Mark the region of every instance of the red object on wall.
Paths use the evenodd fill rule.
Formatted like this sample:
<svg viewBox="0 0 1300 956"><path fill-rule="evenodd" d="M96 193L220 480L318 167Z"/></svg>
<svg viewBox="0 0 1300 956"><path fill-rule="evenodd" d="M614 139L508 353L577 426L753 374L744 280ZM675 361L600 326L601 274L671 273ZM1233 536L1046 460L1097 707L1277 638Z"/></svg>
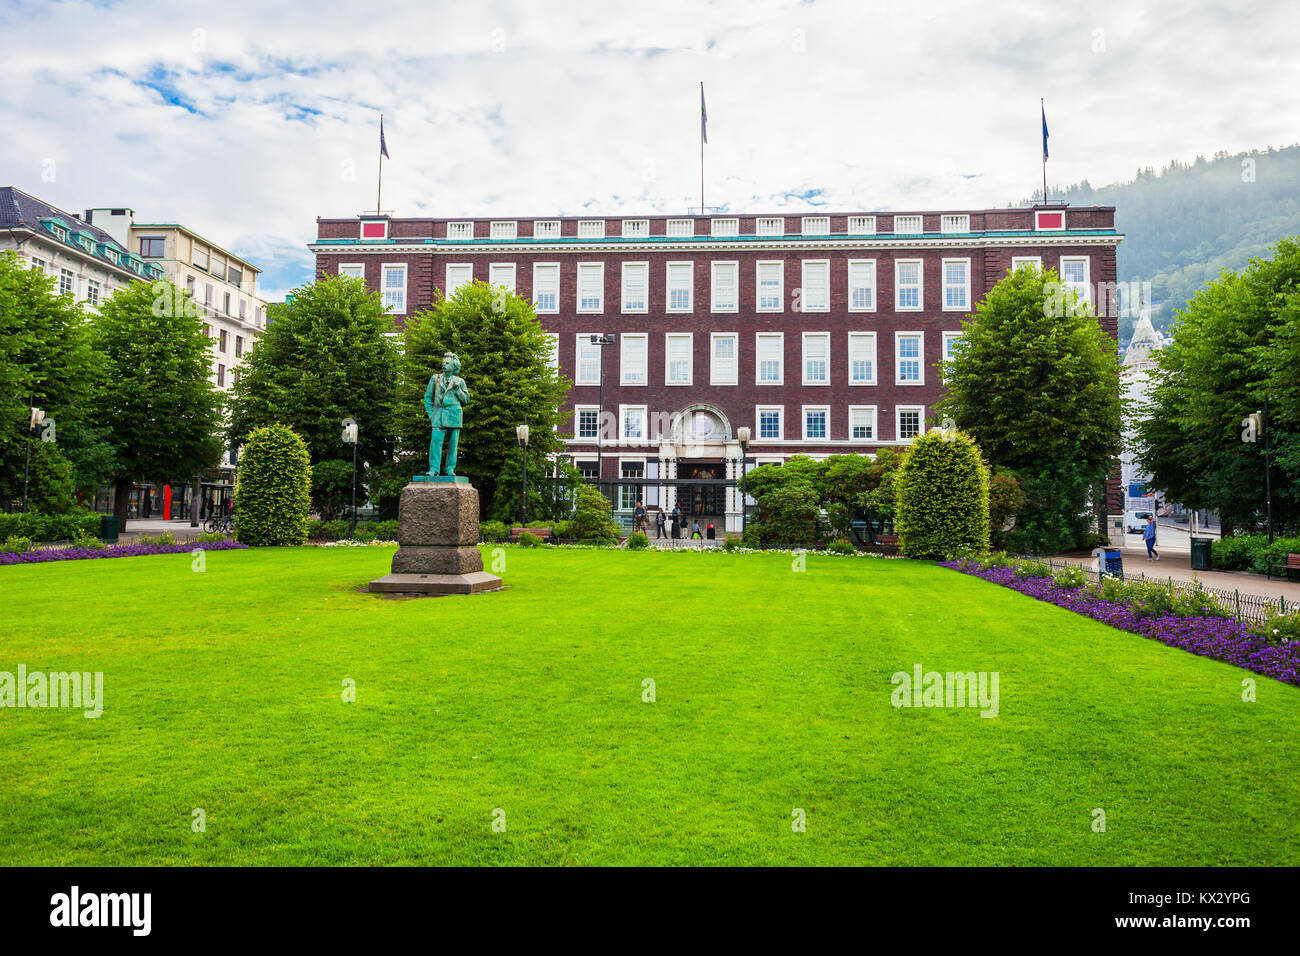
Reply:
<svg viewBox="0 0 1300 956"><path fill-rule="evenodd" d="M168 484L164 486L163 503L163 514L164 520L171 520L172 491L171 486Z"/></svg>
<svg viewBox="0 0 1300 956"><path fill-rule="evenodd" d="M384 222L367 222L362 224L362 239L383 239L387 237L387 224Z"/></svg>

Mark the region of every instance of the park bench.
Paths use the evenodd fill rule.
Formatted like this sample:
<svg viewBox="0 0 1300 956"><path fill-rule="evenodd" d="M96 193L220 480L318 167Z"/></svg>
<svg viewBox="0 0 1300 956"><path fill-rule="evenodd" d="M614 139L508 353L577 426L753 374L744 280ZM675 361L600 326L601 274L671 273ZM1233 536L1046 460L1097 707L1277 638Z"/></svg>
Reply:
<svg viewBox="0 0 1300 956"><path fill-rule="evenodd" d="M1288 580L1292 579L1292 575L1300 574L1300 554L1296 553L1288 553L1285 564L1268 564L1267 577L1271 579L1272 575L1275 570L1280 571Z"/></svg>
<svg viewBox="0 0 1300 956"><path fill-rule="evenodd" d="M522 531L526 530L535 537L547 540L553 537L553 530L550 528L529 528L525 529L521 527L516 526L511 528L510 533L510 542L518 543Z"/></svg>

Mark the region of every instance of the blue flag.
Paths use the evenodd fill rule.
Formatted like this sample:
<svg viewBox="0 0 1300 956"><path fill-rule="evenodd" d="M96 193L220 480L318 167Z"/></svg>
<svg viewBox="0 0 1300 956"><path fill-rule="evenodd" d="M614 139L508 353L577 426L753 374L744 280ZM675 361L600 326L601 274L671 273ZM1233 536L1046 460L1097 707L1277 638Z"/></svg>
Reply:
<svg viewBox="0 0 1300 956"><path fill-rule="evenodd" d="M1045 116L1045 107L1040 103L1042 107L1042 139L1043 159L1045 162L1048 158L1048 139L1049 135L1048 128Z"/></svg>
<svg viewBox="0 0 1300 956"><path fill-rule="evenodd" d="M390 158L386 147L386 143L383 126L383 118L381 113L380 134L381 155L386 158Z"/></svg>
<svg viewBox="0 0 1300 956"><path fill-rule="evenodd" d="M701 135L703 143L707 143L707 115L705 105L704 87L701 80Z"/></svg>

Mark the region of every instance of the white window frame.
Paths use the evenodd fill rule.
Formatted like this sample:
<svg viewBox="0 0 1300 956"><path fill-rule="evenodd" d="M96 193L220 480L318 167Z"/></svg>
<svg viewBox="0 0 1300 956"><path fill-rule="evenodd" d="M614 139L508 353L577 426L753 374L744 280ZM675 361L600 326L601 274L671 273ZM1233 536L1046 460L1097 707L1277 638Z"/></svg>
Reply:
<svg viewBox="0 0 1300 956"><path fill-rule="evenodd" d="M517 265L513 262L507 263L489 263L489 284L495 286L504 286L512 292L516 291L517 275ZM508 272L509 277L508 281L501 280L493 274L502 272Z"/></svg>
<svg viewBox="0 0 1300 956"><path fill-rule="evenodd" d="M924 310L924 259L918 258L894 259L895 311L904 312L919 312ZM917 305L904 307L901 303L901 296L903 289L900 277L900 270L903 265L915 264L917 268Z"/></svg>
<svg viewBox="0 0 1300 956"><path fill-rule="evenodd" d="M710 337L710 384L714 386L738 386L739 372L739 334L735 332L711 332ZM717 356L717 342L722 339L728 339L732 341L733 352L731 373L729 377L719 374Z"/></svg>
<svg viewBox="0 0 1300 956"><path fill-rule="evenodd" d="M801 291L800 312L809 313L829 312L831 296L830 281L830 259L802 259L801 264ZM811 267L819 267L823 273L824 279L823 287L824 301L820 306L811 307L808 302L808 279Z"/></svg>
<svg viewBox="0 0 1300 956"><path fill-rule="evenodd" d="M785 236L785 222L784 217L758 217L755 223L755 232L757 236Z"/></svg>
<svg viewBox="0 0 1300 956"><path fill-rule="evenodd" d="M970 232L970 214L942 214L940 218L940 233L959 234Z"/></svg>
<svg viewBox="0 0 1300 956"><path fill-rule="evenodd" d="M830 216L806 216L801 218L801 234L805 236L822 236L830 234Z"/></svg>
<svg viewBox="0 0 1300 956"><path fill-rule="evenodd" d="M784 440L784 405L756 405L754 421L754 441L770 442ZM775 438L762 436L761 427L761 416L764 411L775 411L777 415L777 434Z"/></svg>
<svg viewBox="0 0 1300 956"><path fill-rule="evenodd" d="M518 225L517 221L491 221L489 235L492 240L513 240L517 238L518 229Z"/></svg>
<svg viewBox="0 0 1300 956"><path fill-rule="evenodd" d="M962 339L963 333L960 331L944 331L942 334L940 362L943 363L949 361L949 348L951 342ZM940 378L942 383L944 377L942 374L942 363L940 367L941 371Z"/></svg>
<svg viewBox="0 0 1300 956"><path fill-rule="evenodd" d="M561 237L562 233L561 221L556 220L545 220L541 221L534 221L533 239L557 239Z"/></svg>
<svg viewBox="0 0 1300 956"><path fill-rule="evenodd" d="M739 235L739 218L716 218L710 220L710 235L713 237L734 237Z"/></svg>
<svg viewBox="0 0 1300 956"><path fill-rule="evenodd" d="M895 442L912 441L926 432L925 417L925 405L896 405L895 410ZM912 411L918 412L918 430L916 435L905 439L901 435L901 413Z"/></svg>
<svg viewBox="0 0 1300 956"><path fill-rule="evenodd" d="M473 221L460 221L446 223L446 239L450 241L471 241L474 237L474 225Z"/></svg>
<svg viewBox="0 0 1300 956"><path fill-rule="evenodd" d="M599 438L601 425L600 406L596 404L575 404L573 420L573 436L575 440L584 441L597 441ZM591 436L581 435L581 416L582 412L594 412L596 416L596 434Z"/></svg>
<svg viewBox="0 0 1300 956"><path fill-rule="evenodd" d="M924 386L926 378L924 336L924 331L895 331L895 340L894 360L895 368L895 384L901 386ZM918 365L918 379L914 381L904 380L901 375L901 345L903 341L915 337L918 341L918 354L916 358Z"/></svg>
<svg viewBox="0 0 1300 956"><path fill-rule="evenodd" d="M848 331L846 372L847 382L849 386L875 386L878 382L878 349L877 334L873 332ZM868 380L860 381L853 379L854 347L854 341L865 341L869 343L871 373Z"/></svg>
<svg viewBox="0 0 1300 956"><path fill-rule="evenodd" d="M694 312L694 260L678 260L665 263L665 312L672 314L685 314ZM673 287L672 280L673 267L688 267L690 278L686 286L688 301L686 307L672 307L672 300Z"/></svg>
<svg viewBox="0 0 1300 956"><path fill-rule="evenodd" d="M695 234L695 225L693 219L679 219L667 219L665 226L665 236L669 238L680 238L693 237Z"/></svg>
<svg viewBox="0 0 1300 956"><path fill-rule="evenodd" d="M443 289L445 298L450 298L460 286L472 284L473 280L473 263L446 263ZM452 276L454 269L458 274L464 270L468 270L468 278L459 282L454 286Z"/></svg>
<svg viewBox="0 0 1300 956"><path fill-rule="evenodd" d="M409 282L408 267L406 263L381 263L381 286L380 291L384 303L386 314L405 314L407 310L407 295ZM390 307L388 303L389 295L389 285L388 278L390 271L400 271L402 278L400 300L397 304L401 307ZM209 283L207 288L211 293L212 287ZM211 305L210 301L206 304Z"/></svg>
<svg viewBox="0 0 1300 956"><path fill-rule="evenodd" d="M829 443L832 439L830 405L801 405L801 440L810 443ZM822 412L825 416L825 435L819 438L815 438L808 435L808 413L810 412Z"/></svg>
<svg viewBox="0 0 1300 956"><path fill-rule="evenodd" d="M620 298L621 312L625 314L644 314L649 312L649 283L650 263L646 261L626 261L621 264ZM628 278L629 268L640 271L642 279L642 303L640 308L628 306Z"/></svg>
<svg viewBox="0 0 1300 956"><path fill-rule="evenodd" d="M1074 289L1079 295L1080 299L1091 304L1092 300L1091 288L1090 257L1085 255L1081 256L1076 255L1072 256L1062 255L1058 261L1058 275L1064 289ZM1075 283L1067 282L1065 278L1065 266L1066 262L1082 262L1084 266L1084 277L1081 290Z"/></svg>
<svg viewBox="0 0 1300 956"><path fill-rule="evenodd" d="M755 264L755 311L759 313L780 313L784 311L784 260L758 260ZM776 268L778 280L776 294L778 303L774 306L763 306L762 274L765 266Z"/></svg>
<svg viewBox="0 0 1300 956"><path fill-rule="evenodd" d="M603 357L606 346L595 345L591 343L592 336L599 333L576 333L575 345L574 386L597 386L601 383L603 368ZM596 375L584 379L582 374L584 351L584 346L594 351L596 359Z"/></svg>
<svg viewBox="0 0 1300 956"><path fill-rule="evenodd" d="M873 214L872 216L848 216L847 230L849 235L874 235L876 232L876 218Z"/></svg>
<svg viewBox="0 0 1300 956"><path fill-rule="evenodd" d="M714 313L735 313L739 311L739 261L711 261L710 266L710 311ZM730 269L733 277L731 285L731 301L729 306L725 303L719 304L719 279L720 266L722 270Z"/></svg>
<svg viewBox="0 0 1300 956"><path fill-rule="evenodd" d="M619 421L618 442L626 444L648 444L650 440L648 436L648 405L641 405L619 404ZM627 436L627 414L631 411L639 411L641 415L642 434L639 438Z"/></svg>
<svg viewBox="0 0 1300 956"><path fill-rule="evenodd" d="M879 435L878 420L878 411L876 405L868 405L850 404L848 408L848 425L847 440L851 443L864 444L876 441ZM871 423L871 438L858 438L853 435L854 423L854 411L865 411L870 413Z"/></svg>
<svg viewBox="0 0 1300 956"><path fill-rule="evenodd" d="M577 234L578 238L606 238L606 221L602 219L599 220L579 220L577 227Z"/></svg>
<svg viewBox="0 0 1300 956"><path fill-rule="evenodd" d="M693 333L672 332L664 334L664 384L671 387L688 386L693 386L693 360L694 340ZM672 360L670 341L685 339L687 344L686 357L686 377L684 381L675 381L671 379L670 372Z"/></svg>
<svg viewBox="0 0 1300 956"><path fill-rule="evenodd" d="M649 219L630 219L628 220L623 220L621 226L621 234L623 238L649 238Z"/></svg>
<svg viewBox="0 0 1300 956"><path fill-rule="evenodd" d="M340 263L338 267L338 275L365 279L365 263ZM193 296L193 285L194 277L190 276L188 279L191 296ZM349 270L360 270L358 271L347 271Z"/></svg>
<svg viewBox="0 0 1300 956"><path fill-rule="evenodd" d="M806 387L813 387L830 386L832 380L831 363L831 333L827 331L804 331L802 335L801 372L802 384ZM825 374L822 380L811 380L808 376L808 346L810 339L823 341L825 348Z"/></svg>
<svg viewBox="0 0 1300 956"><path fill-rule="evenodd" d="M1042 271L1042 261L1041 256L1012 256L1011 263L1008 271L1012 272L1026 265L1031 265L1039 271Z"/></svg>
<svg viewBox="0 0 1300 956"><path fill-rule="evenodd" d="M972 288L971 275L972 271L970 258L953 257L941 259L941 302L943 311L954 312L969 312L971 308ZM962 287L964 294L964 304L957 306L950 306L948 302L948 292L950 288L957 288L948 283L947 267L951 264L960 264L965 266L965 280Z"/></svg>
<svg viewBox="0 0 1300 956"><path fill-rule="evenodd" d="M878 294L878 272L876 259L860 259L848 259L846 274L848 312L877 312ZM854 305L854 291L857 287L854 283L854 267L869 266L871 277L869 285L871 304L867 306L860 306Z"/></svg>
<svg viewBox="0 0 1300 956"><path fill-rule="evenodd" d="M558 314L560 310L560 292L562 275L561 264L557 262L538 262L533 264L532 293L532 298L534 309L538 314ZM554 306L550 308L542 307L538 299L539 294L542 290L538 272L549 272L554 269L555 282L553 291L554 297Z"/></svg>
<svg viewBox="0 0 1300 956"><path fill-rule="evenodd" d="M618 488L618 503L614 510L624 512L633 511L638 500L645 502L647 486L642 486L619 483ZM648 478L648 464L646 458L642 456L618 456L618 480L625 480L631 476L624 475L625 466L632 465L640 465L640 478ZM643 430L648 430L648 423L643 416ZM642 441L650 441L647 437Z"/></svg>
<svg viewBox="0 0 1300 956"><path fill-rule="evenodd" d="M575 312L579 314L603 314L605 302L604 262L578 262L577 267L577 273L575 285ZM597 276L596 288L598 302L594 305L583 305L584 295L584 275L589 276L594 272Z"/></svg>
<svg viewBox="0 0 1300 956"><path fill-rule="evenodd" d="M924 233L923 216L919 215L895 215L893 223L895 235L917 235Z"/></svg>
<svg viewBox="0 0 1300 956"><path fill-rule="evenodd" d="M784 385L784 370L785 366L784 345L784 332L755 332L755 386L778 387ZM777 340L779 347L778 370L778 379L774 381L765 381L761 380L762 353L761 342L767 338L773 338Z"/></svg>
<svg viewBox="0 0 1300 956"><path fill-rule="evenodd" d="M624 387L647 387L649 383L648 369L649 365L648 342L648 333L621 333L619 339L619 363L620 385ZM640 381L635 381L629 378L629 369L627 344L629 340L639 340L643 346L640 369Z"/></svg>

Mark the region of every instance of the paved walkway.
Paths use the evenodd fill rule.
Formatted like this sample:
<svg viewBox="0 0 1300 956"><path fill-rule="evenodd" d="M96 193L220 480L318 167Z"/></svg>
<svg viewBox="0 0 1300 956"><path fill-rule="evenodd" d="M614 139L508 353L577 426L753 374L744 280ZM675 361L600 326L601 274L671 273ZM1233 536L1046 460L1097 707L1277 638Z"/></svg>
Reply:
<svg viewBox="0 0 1300 956"><path fill-rule="evenodd" d="M142 535L156 535L169 530L178 543L186 543L197 538L204 530L202 520L197 528L191 526L188 519L168 520L157 518L148 519L128 519L125 528L120 532L119 543L129 544Z"/></svg>
<svg viewBox="0 0 1300 956"><path fill-rule="evenodd" d="M1145 574L1149 578L1160 580L1171 578L1176 581L1190 582L1194 579L1209 587L1227 591L1239 590L1243 593L1274 599L1284 597L1289 605L1300 600L1300 581L1286 581L1277 577L1270 579L1263 575L1241 572L1209 571L1192 571L1190 567L1190 554L1186 552L1180 554L1156 548L1163 553L1160 561L1147 561L1145 547L1123 547L1122 552L1124 572L1128 576ZM1054 556L1053 561L1078 564L1095 571L1097 567L1097 559L1091 556L1085 557L1076 554Z"/></svg>

